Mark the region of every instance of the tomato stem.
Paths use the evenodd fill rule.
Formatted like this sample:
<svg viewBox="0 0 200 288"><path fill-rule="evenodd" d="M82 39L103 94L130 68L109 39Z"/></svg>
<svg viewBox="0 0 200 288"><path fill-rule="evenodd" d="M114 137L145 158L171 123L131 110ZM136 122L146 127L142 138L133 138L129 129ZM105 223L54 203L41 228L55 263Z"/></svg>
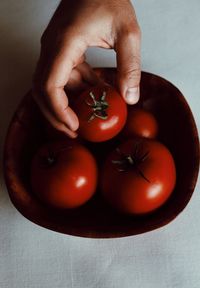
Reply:
<svg viewBox="0 0 200 288"><path fill-rule="evenodd" d="M51 167L56 163L57 159L59 153L65 150L70 149L73 147L71 146L63 146L63 147L59 149L56 151L51 152L49 148L48 153L48 155L44 156L40 156L40 160L43 166L49 168L47 167Z"/></svg>
<svg viewBox="0 0 200 288"><path fill-rule="evenodd" d="M40 156L40 161L42 165L42 166L47 167L45 168L51 167L55 164L56 160L56 158L52 153L46 156Z"/></svg>
<svg viewBox="0 0 200 288"><path fill-rule="evenodd" d="M124 153L118 148L117 147L116 151L121 157L121 159L119 160L112 160L112 163L118 165L118 171L122 172L126 171L130 169L133 169L141 175L146 181L150 183L149 179L146 177L139 167L140 164L146 160L149 155L149 151L148 151L141 156L140 154L139 156L139 148L137 144L136 144L134 148L133 153L129 154L128 155Z"/></svg>
<svg viewBox="0 0 200 288"><path fill-rule="evenodd" d="M52 156L48 156L46 159L49 166L52 166L55 162L55 158Z"/></svg>
<svg viewBox="0 0 200 288"><path fill-rule="evenodd" d="M96 118L95 117L99 118L103 120L106 120L108 116L107 111L106 111L109 106L106 100L105 101L106 95L106 91L104 91L102 97L101 95L100 100L96 100L95 96L92 91L91 93L90 91L89 95L93 102L91 103L87 101L85 101L86 104L91 107L92 111L92 114L88 120L89 123L91 121Z"/></svg>

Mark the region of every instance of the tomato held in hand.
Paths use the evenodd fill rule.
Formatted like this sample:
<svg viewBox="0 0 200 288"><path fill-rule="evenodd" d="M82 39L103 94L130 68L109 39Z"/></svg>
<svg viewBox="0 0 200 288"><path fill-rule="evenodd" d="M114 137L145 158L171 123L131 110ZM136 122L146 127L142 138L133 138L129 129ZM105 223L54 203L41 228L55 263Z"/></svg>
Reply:
<svg viewBox="0 0 200 288"><path fill-rule="evenodd" d="M122 132L122 136L128 137L133 136L138 136L148 138L152 138L152 139L156 137L158 132L158 124L153 114L143 109L139 108L135 108L134 106L130 106L129 108L128 106L128 114L126 123Z"/></svg>
<svg viewBox="0 0 200 288"><path fill-rule="evenodd" d="M150 212L161 206L169 197L174 189L176 178L176 173L175 164L172 156L168 149L162 144L156 141L143 138L139 139L129 140L120 145L117 149L110 154L106 161L102 171L101 180L101 189L106 200L114 207L123 212L131 214L142 214Z"/></svg>
<svg viewBox="0 0 200 288"><path fill-rule="evenodd" d="M95 160L91 153L83 146L73 141L56 141L54 142L50 142L42 146L37 152L33 158L31 166L31 184L33 192L44 202L54 207L61 208L74 208L80 206L89 200L95 192L97 181L97 168Z"/></svg>
<svg viewBox="0 0 200 288"><path fill-rule="evenodd" d="M79 129L78 133L85 139L89 141L96 142L100 142L108 140L112 138L119 133L125 124L127 115L127 106L125 102L115 89L108 85L92 87L88 90L87 90L77 98L74 109L78 116L79 120Z"/></svg>

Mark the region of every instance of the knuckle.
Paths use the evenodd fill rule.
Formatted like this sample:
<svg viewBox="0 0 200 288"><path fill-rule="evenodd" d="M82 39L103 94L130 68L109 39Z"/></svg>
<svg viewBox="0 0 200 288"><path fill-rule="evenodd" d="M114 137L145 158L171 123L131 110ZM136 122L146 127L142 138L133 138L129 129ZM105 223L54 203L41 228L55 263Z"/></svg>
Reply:
<svg viewBox="0 0 200 288"><path fill-rule="evenodd" d="M33 86L35 90L42 94L47 95L51 94L54 89L54 87L52 83L53 82L48 79L41 79L39 80L37 79L33 82Z"/></svg>
<svg viewBox="0 0 200 288"><path fill-rule="evenodd" d="M52 92L53 86L52 88L52 83L48 80L46 80L43 84L42 82L40 89L46 94L50 94Z"/></svg>
<svg viewBox="0 0 200 288"><path fill-rule="evenodd" d="M124 37L130 39L130 40L139 41L141 40L141 30L138 24L135 21L127 24L123 27L121 32Z"/></svg>
<svg viewBox="0 0 200 288"><path fill-rule="evenodd" d="M134 55L132 56L131 65L134 69L135 70L140 70L141 68L141 59L139 55Z"/></svg>
<svg viewBox="0 0 200 288"><path fill-rule="evenodd" d="M141 70L139 66L137 66L139 67L135 66L131 68L126 70L127 71L122 71L121 75L123 79L127 81L131 81L138 82L140 80L141 74Z"/></svg>
<svg viewBox="0 0 200 288"><path fill-rule="evenodd" d="M60 123L52 120L51 123L53 127L57 130L62 131L63 129L63 124Z"/></svg>
<svg viewBox="0 0 200 288"><path fill-rule="evenodd" d="M133 30L129 32L126 36L128 39L129 40L135 43L140 43L141 41L141 36L139 30L135 28L133 28Z"/></svg>
<svg viewBox="0 0 200 288"><path fill-rule="evenodd" d="M127 65L124 70L121 71L121 75L122 74L127 77L138 76L141 74L141 64L140 57L138 56L132 56L131 62L130 60L128 67Z"/></svg>
<svg viewBox="0 0 200 288"><path fill-rule="evenodd" d="M133 32L136 38L140 40L141 40L141 37L142 35L140 27L137 25L134 27L134 32Z"/></svg>
<svg viewBox="0 0 200 288"><path fill-rule="evenodd" d="M38 102L40 99L42 94L42 97L46 97L46 96L51 94L52 92L52 85L47 81L48 82L36 81L34 79L32 86L33 95L34 99Z"/></svg>

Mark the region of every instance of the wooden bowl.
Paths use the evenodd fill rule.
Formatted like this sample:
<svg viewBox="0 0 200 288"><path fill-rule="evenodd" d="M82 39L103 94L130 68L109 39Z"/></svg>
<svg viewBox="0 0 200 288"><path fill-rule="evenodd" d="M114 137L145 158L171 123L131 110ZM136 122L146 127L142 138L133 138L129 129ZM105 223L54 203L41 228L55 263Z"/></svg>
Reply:
<svg viewBox="0 0 200 288"><path fill-rule="evenodd" d="M194 190L198 174L199 166L199 144L198 133L192 113L184 97L176 87L161 77L148 73L142 71L141 88L141 97L139 105L152 112L158 120L160 132L159 138L171 151L175 160L177 171L177 180L175 189L168 201L160 208L150 215L140 217L123 215L119 214L106 205L98 194L85 205L77 209L70 211L57 211L50 208L41 203L32 192L29 181L29 169L31 159L37 148L46 140L43 126L41 124L44 120L39 110L33 101L29 92L21 102L14 115L9 127L5 143L4 160L4 171L6 183L11 201L14 205L26 218L39 225L52 230L67 234L86 237L103 238L120 237L139 234L156 229L165 225L171 221L185 208L191 197ZM95 72L112 85L116 84L116 69L112 68L98 68Z"/></svg>

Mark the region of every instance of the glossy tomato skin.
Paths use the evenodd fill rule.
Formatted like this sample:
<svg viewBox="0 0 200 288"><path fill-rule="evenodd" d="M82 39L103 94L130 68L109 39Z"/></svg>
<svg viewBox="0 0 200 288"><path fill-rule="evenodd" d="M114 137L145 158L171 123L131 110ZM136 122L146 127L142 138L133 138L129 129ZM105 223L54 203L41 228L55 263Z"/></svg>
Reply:
<svg viewBox="0 0 200 288"><path fill-rule="evenodd" d="M31 184L33 192L44 202L55 208L75 208L80 206L88 201L92 197L95 192L97 183L97 168L95 159L89 151L83 146L73 141L58 140L60 141L56 141L47 143L42 146L33 157L31 167Z"/></svg>
<svg viewBox="0 0 200 288"><path fill-rule="evenodd" d="M120 145L118 150L113 151L108 157L103 168L101 178L101 189L104 197L112 206L123 212L130 214L143 214L151 212L160 207L169 197L174 190L176 179L176 170L173 158L169 150L162 144L156 141L142 138L128 140ZM132 155L136 152L138 158L142 159L143 158L135 168L124 165L113 163L113 161L121 161L122 157L121 153L128 155Z"/></svg>
<svg viewBox="0 0 200 288"><path fill-rule="evenodd" d="M156 138L156 137L158 133L158 124L156 119L153 114L141 108L136 108L133 106L129 106L128 109L128 114L126 123L122 132L122 135L126 137L138 136L152 139Z"/></svg>
<svg viewBox="0 0 200 288"><path fill-rule="evenodd" d="M74 106L74 109L78 116L79 120L79 128L78 133L85 139L89 141L96 142L102 142L108 140L112 138L120 132L125 124L127 116L127 106L125 102L118 92L115 89L108 85L98 86L92 87L84 92L78 97L76 102ZM99 101L104 92L106 96L105 99L109 107L106 110L107 115L107 119L103 119L96 117L94 119L90 120L93 113L92 107L85 102L94 103L92 99L90 93L92 92L96 99Z"/></svg>

